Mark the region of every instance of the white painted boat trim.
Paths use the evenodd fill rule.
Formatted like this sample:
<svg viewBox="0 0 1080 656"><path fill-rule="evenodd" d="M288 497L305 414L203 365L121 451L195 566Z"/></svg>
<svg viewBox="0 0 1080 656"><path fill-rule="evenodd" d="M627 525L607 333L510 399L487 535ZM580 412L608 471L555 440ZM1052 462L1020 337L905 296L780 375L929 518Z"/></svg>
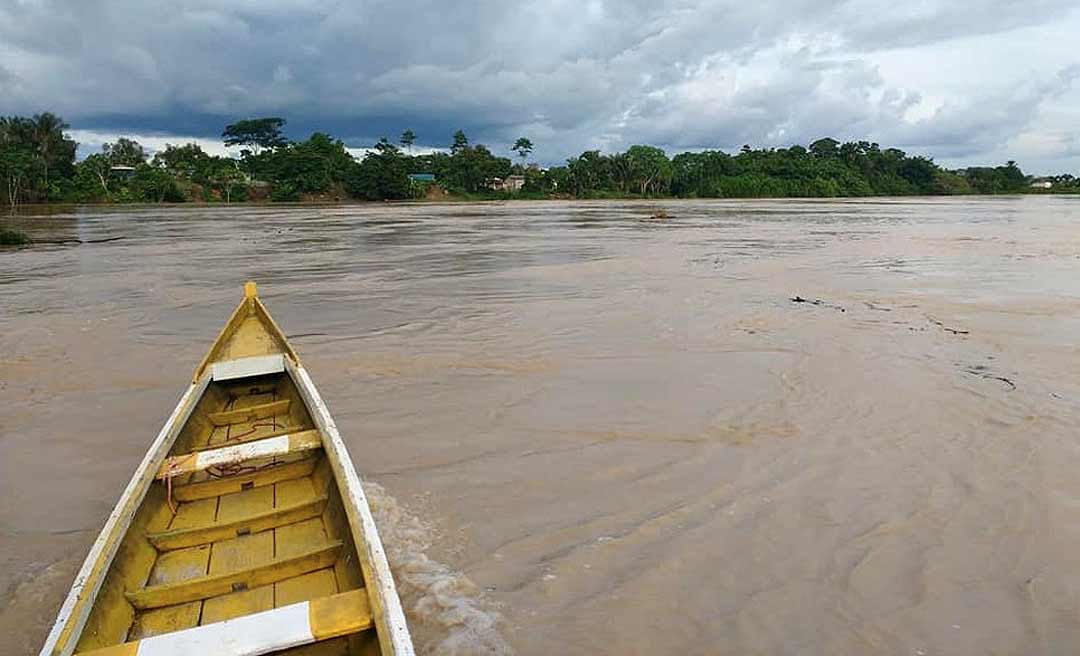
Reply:
<svg viewBox="0 0 1080 656"><path fill-rule="evenodd" d="M126 533L135 514L153 483L155 474L167 455L174 441L210 382L210 375L205 375L188 387L144 457L106 522L99 536L91 548L64 602L40 652L41 656L68 656L72 654L121 541ZM57 651L57 644L68 622L75 623L68 640L61 650ZM76 613L76 608L81 600L85 601Z"/></svg>
<svg viewBox="0 0 1080 656"><path fill-rule="evenodd" d="M284 356L280 353L271 355L250 357L212 363L211 368L212 379L216 381L224 381L253 376L279 373L284 371Z"/></svg>
<svg viewBox="0 0 1080 656"><path fill-rule="evenodd" d="M242 444L191 453L166 459L158 471L157 478L162 479L203 471L212 467L243 463L252 460L290 454L294 454L321 448L322 442L316 430L270 437Z"/></svg>
<svg viewBox="0 0 1080 656"><path fill-rule="evenodd" d="M286 359L285 366L305 402L312 417L323 436L323 447L337 478L345 510L349 520L355 546L359 553L369 595L378 597L370 600L383 656L413 656L415 652L405 617L384 550L359 477L329 411L304 367Z"/></svg>
<svg viewBox="0 0 1080 656"><path fill-rule="evenodd" d="M201 471L213 466L237 463L252 459L285 454L289 453L290 436L286 434L277 437L269 438L246 444L200 452L197 457L196 471Z"/></svg>
<svg viewBox="0 0 1080 656"><path fill-rule="evenodd" d="M190 656L194 654L227 654L231 656L257 656L293 647L310 644L316 641L309 619L310 615L309 602L305 601L280 608L247 615L224 621L164 634L140 640L135 652L136 656Z"/></svg>

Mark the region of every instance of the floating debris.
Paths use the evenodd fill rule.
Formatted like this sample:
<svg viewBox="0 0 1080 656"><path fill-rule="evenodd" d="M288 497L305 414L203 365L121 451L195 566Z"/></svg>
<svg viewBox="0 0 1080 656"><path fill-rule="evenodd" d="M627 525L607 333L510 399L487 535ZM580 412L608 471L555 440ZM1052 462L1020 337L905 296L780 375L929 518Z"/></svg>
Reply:
<svg viewBox="0 0 1080 656"><path fill-rule="evenodd" d="M963 371L968 374L980 377L985 379L998 381L1007 385L1010 391L1016 390L1017 386L1012 380L1004 376L999 375L991 371L984 365L964 366Z"/></svg>
<svg viewBox="0 0 1080 656"><path fill-rule="evenodd" d="M839 305L829 303L821 299L808 299L797 295L790 298L790 301L794 303L802 303L831 308L838 310L841 312L846 312L845 308Z"/></svg>
<svg viewBox="0 0 1080 656"><path fill-rule="evenodd" d="M966 335L970 334L970 330L949 327L942 322L927 314L927 320L931 323L939 327L945 331L955 335Z"/></svg>

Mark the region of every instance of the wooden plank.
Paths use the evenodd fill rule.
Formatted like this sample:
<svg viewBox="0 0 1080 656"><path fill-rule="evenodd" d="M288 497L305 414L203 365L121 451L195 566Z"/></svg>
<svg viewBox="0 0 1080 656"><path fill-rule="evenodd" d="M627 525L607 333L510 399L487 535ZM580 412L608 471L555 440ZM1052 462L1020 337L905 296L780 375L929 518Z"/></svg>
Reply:
<svg viewBox="0 0 1080 656"><path fill-rule="evenodd" d="M229 522L249 516L272 511L274 507L274 486L265 486L261 488L255 488L221 496L219 504L218 522Z"/></svg>
<svg viewBox="0 0 1080 656"><path fill-rule="evenodd" d="M276 582L330 566L336 558L343 543L334 542L315 550L287 559L276 559L242 571L207 576L185 582L149 587L125 594L131 604L140 609L153 608L203 599L229 593L244 587L249 589Z"/></svg>
<svg viewBox="0 0 1080 656"><path fill-rule="evenodd" d="M206 445L192 448L192 452L198 452L210 450L226 445L237 445L260 440L261 439L310 430L309 428L282 425L276 429L269 427L257 428L256 432L241 438L226 438L224 429L219 427L217 430L221 431L221 437L212 441Z"/></svg>
<svg viewBox="0 0 1080 656"><path fill-rule="evenodd" d="M314 518L277 528L275 532L275 540L276 548L275 555L279 558L289 558L312 550L321 545L329 542L321 517Z"/></svg>
<svg viewBox="0 0 1080 656"><path fill-rule="evenodd" d="M274 559L274 533L269 531L222 540L213 545L209 575L218 575L247 570L264 565ZM274 585L268 584L218 596L205 600L201 624L207 624L274 608ZM231 495L240 499L246 497L250 500L247 507L272 507L272 495L257 495L265 497L265 501L251 493L274 492L270 487Z"/></svg>
<svg viewBox="0 0 1080 656"><path fill-rule="evenodd" d="M279 465L258 471L219 479L215 479L173 487L173 499L180 501L188 501L207 498L240 491L248 486L255 488L271 485L283 481L309 476L314 468L316 459L308 457L294 462Z"/></svg>
<svg viewBox="0 0 1080 656"><path fill-rule="evenodd" d="M62 606L40 652L41 656L68 656L73 652L117 550L135 514L150 488L156 470L168 453L181 429L190 416L210 381L209 376L197 376L194 381L185 391L136 470L86 557Z"/></svg>
<svg viewBox="0 0 1080 656"><path fill-rule="evenodd" d="M210 547L203 545L164 553L159 556L146 582L146 586L158 586L202 578L207 575L210 555Z"/></svg>
<svg viewBox="0 0 1080 656"><path fill-rule="evenodd" d="M275 583L274 606L280 607L317 598L333 595L338 591L332 568L327 568Z"/></svg>
<svg viewBox="0 0 1080 656"><path fill-rule="evenodd" d="M126 601L124 591L144 586L160 553L145 538L146 531L165 530L172 519L173 513L165 502L165 490L158 488L152 488L134 517L127 533L121 542L76 644L75 649L91 649L123 642L129 634L136 616L134 609Z"/></svg>
<svg viewBox="0 0 1080 656"><path fill-rule="evenodd" d="M194 527L210 525L215 521L218 504L218 499L214 497L179 504L176 512L169 526L169 531L182 531ZM197 543L183 546L193 546Z"/></svg>
<svg viewBox="0 0 1080 656"><path fill-rule="evenodd" d="M273 532L267 531L250 535L241 536L218 542L213 545L213 549L208 575L216 576L245 571L258 567L275 560L275 541ZM326 546L324 542L315 548ZM308 548L305 553L313 550Z"/></svg>
<svg viewBox="0 0 1080 656"><path fill-rule="evenodd" d="M249 590L235 592L207 599L203 603L203 609L200 624L206 625L272 609L274 605L275 584L269 584Z"/></svg>
<svg viewBox="0 0 1080 656"><path fill-rule="evenodd" d="M172 633L86 652L85 656L158 656L181 654L228 654L232 656L257 656L353 634L369 629L374 625L368 598L362 589L298 603L283 607Z"/></svg>
<svg viewBox="0 0 1080 656"><path fill-rule="evenodd" d="M290 403L290 399L282 399L276 401L255 405L248 407L211 413L207 416L216 427L268 418L281 414L288 414Z"/></svg>
<svg viewBox="0 0 1080 656"><path fill-rule="evenodd" d="M264 439L249 443L222 447L170 457L160 466L157 476L160 480L207 470L212 467L218 467L241 464L253 460L300 453L321 448L323 443L316 429Z"/></svg>
<svg viewBox="0 0 1080 656"><path fill-rule="evenodd" d="M147 537L157 549L164 551L224 540L246 533L256 533L321 515L327 503L326 495L307 501L286 505L279 504L278 508L270 511L237 518L229 521L213 523L209 525L192 527L148 534ZM299 481L306 481L310 479L295 479ZM280 486L285 483L278 483L280 495Z"/></svg>
<svg viewBox="0 0 1080 656"><path fill-rule="evenodd" d="M370 605L364 590L356 590L328 597L314 599L309 602L309 627L316 641L320 641L357 632L372 627L373 621Z"/></svg>
<svg viewBox="0 0 1080 656"><path fill-rule="evenodd" d="M325 497L325 494L316 494L311 477L305 477L281 482L275 485L275 507L286 507L310 501L320 497Z"/></svg>
<svg viewBox="0 0 1080 656"><path fill-rule="evenodd" d="M127 636L127 640L131 641L190 628L198 625L203 604L202 600L188 603L143 611L138 614Z"/></svg>
<svg viewBox="0 0 1080 656"><path fill-rule="evenodd" d="M324 451L329 461L339 488L366 584L383 656L411 656L415 653L407 623L379 535L358 476L331 415L305 368L298 363L286 360L286 369L297 388L312 418L325 438Z"/></svg>

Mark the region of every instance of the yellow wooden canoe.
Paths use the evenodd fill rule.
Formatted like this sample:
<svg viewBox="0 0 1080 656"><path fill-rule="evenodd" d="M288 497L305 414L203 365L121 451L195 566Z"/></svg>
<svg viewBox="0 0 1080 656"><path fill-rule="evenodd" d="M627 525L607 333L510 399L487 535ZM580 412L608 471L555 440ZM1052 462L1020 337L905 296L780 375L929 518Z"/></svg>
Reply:
<svg viewBox="0 0 1080 656"><path fill-rule="evenodd" d="M228 321L128 485L82 567L41 652L42 656L77 654L141 656L192 654L252 655L274 653L317 655L358 654L411 655L413 648L401 605L363 489L329 411L297 356L256 295L255 283L246 283L244 299Z"/></svg>

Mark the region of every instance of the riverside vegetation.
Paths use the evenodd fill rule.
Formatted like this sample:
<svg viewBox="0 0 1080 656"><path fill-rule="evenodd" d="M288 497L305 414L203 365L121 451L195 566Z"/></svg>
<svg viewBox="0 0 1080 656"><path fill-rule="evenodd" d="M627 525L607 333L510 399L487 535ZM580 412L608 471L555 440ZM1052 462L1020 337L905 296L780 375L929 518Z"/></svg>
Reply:
<svg viewBox="0 0 1080 656"><path fill-rule="evenodd" d="M659 148L639 144L609 155L593 149L546 169L527 163L534 146L528 138L519 138L511 149L518 161L497 155L484 145L471 143L462 130L454 134L448 150L413 155L416 134L404 130L397 145L383 138L358 159L336 138L318 131L303 141L291 141L281 132L286 120L274 117L242 120L227 126L221 136L226 146L239 147L239 158L210 155L196 144L170 145L151 156L137 141L123 137L77 162L75 142L67 133L69 125L53 113L44 113L29 117L0 117L0 180L6 205L13 209L26 202L128 202L360 200L400 200L430 197L487 198L626 198L843 197L847 196L987 194L1032 192L1029 178L1012 160L1002 166L946 170L929 158L863 141L842 143L826 137L804 147L757 149L745 146L735 155L716 150L680 153L671 158ZM492 191L492 180L520 174L524 186L513 192ZM1066 175L1050 178L1055 192L1080 192L1080 179ZM434 174L434 182L417 182L409 176L418 173Z"/></svg>

